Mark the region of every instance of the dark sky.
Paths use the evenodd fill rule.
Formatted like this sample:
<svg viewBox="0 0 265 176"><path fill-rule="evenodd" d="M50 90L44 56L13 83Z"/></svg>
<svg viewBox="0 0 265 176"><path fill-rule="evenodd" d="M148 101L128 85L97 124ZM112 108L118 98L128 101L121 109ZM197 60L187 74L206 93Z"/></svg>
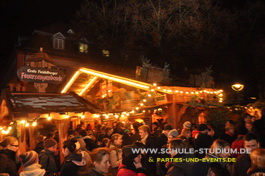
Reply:
<svg viewBox="0 0 265 176"><path fill-rule="evenodd" d="M67 24L74 18L75 12L80 6L80 5L83 0L21 0L0 0L0 32L1 36L0 45L0 76L3 77L12 63L10 56L14 48L14 46L17 40L18 36L27 36L31 34L34 29L38 29L49 25L53 23L62 22Z"/></svg>

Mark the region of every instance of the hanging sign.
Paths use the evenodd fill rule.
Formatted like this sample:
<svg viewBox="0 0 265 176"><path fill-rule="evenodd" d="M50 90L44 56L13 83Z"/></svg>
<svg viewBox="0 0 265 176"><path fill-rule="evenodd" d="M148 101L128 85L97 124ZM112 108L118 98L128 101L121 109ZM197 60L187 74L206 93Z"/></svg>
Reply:
<svg viewBox="0 0 265 176"><path fill-rule="evenodd" d="M59 84L62 82L65 76L63 72L63 71L55 69L47 69L38 67L34 67L24 66L25 67L21 67L17 72L18 78L21 80L28 82L46 83Z"/></svg>

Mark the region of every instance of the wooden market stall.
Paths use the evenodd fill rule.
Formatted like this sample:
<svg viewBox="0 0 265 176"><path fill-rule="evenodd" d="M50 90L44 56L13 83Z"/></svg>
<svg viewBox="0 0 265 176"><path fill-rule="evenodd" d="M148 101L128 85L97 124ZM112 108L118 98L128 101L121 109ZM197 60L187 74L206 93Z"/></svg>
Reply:
<svg viewBox="0 0 265 176"><path fill-rule="evenodd" d="M80 120L88 120L92 118L92 113L99 113L99 108L74 93L56 94L34 93L10 93L9 91L5 91L2 96L1 110L5 110L4 116L0 117L3 125L2 130L6 126L4 131L2 131L2 136L11 133L15 134L19 140L19 145L21 152L23 152L34 149L35 145L36 131L39 121L42 120L50 121L56 125L58 131L59 137L59 146L61 150L62 144L67 138L67 133L70 126L70 122L75 126L80 123ZM63 158L61 154L61 162Z"/></svg>
<svg viewBox="0 0 265 176"><path fill-rule="evenodd" d="M102 112L99 116L102 116L106 119L114 118L112 119L126 120L126 117L138 116L139 118L150 119L148 123L152 123L152 115L153 111L149 113L148 109L161 109L166 111L166 117L169 123L176 127L177 127L188 107L187 102L210 102L213 104L220 105L223 101L223 90L218 90L206 88L183 87L169 86L160 86L155 83L151 84L103 72L86 68L80 68L72 76L62 90L61 93L74 92L79 95L99 106L101 106Z"/></svg>

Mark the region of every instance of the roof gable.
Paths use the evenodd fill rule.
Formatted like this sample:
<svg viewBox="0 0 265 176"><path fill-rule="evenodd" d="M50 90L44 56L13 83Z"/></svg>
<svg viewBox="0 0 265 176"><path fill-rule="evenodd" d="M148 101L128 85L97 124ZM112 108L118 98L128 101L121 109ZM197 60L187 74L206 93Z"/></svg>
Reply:
<svg viewBox="0 0 265 176"><path fill-rule="evenodd" d="M55 34L54 33L53 38L55 38L65 39L65 36L60 32L59 32Z"/></svg>

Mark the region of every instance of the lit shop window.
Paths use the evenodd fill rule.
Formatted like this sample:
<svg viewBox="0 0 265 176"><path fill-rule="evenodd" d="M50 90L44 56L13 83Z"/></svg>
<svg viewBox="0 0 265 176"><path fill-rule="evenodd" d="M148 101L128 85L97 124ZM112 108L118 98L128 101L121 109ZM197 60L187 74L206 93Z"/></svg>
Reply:
<svg viewBox="0 0 265 176"><path fill-rule="evenodd" d="M108 57L110 56L110 54L109 50L102 50L102 52L103 56Z"/></svg>
<svg viewBox="0 0 265 176"><path fill-rule="evenodd" d="M88 45L83 43L80 43L79 47L79 51L82 53L88 53Z"/></svg>

